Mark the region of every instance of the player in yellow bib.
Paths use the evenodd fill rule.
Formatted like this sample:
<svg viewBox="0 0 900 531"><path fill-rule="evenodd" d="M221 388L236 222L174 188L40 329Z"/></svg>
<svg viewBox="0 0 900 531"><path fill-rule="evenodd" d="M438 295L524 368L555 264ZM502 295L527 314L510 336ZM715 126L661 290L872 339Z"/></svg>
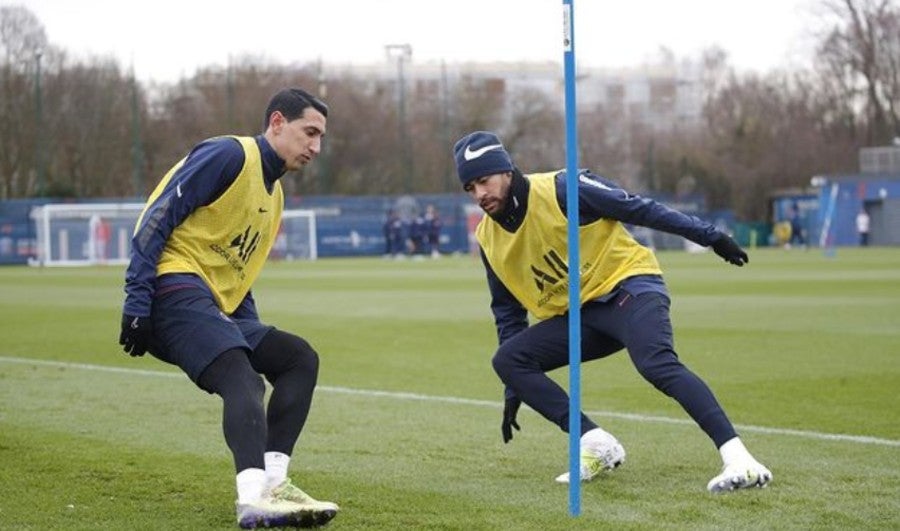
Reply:
<svg viewBox="0 0 900 531"><path fill-rule="evenodd" d="M260 322L251 289L267 258L279 228L284 198L279 179L286 171L300 169L319 154L328 111L325 104L300 88L280 90L270 101L264 114L264 133L253 137L217 137L199 143L166 174L151 195L136 225L127 273L120 343L132 357L149 352L158 359L177 365L203 390L221 396L223 404L223 433L235 463L237 495L236 510L240 528L294 526L309 527L324 524L337 515L337 504L315 500L293 484L286 475L293 450L308 415L318 374L319 356L305 339ZM261 375L274 387L268 403L264 403L265 388Z"/></svg>
<svg viewBox="0 0 900 531"><path fill-rule="evenodd" d="M773 475L748 452L708 385L681 363L675 351L669 313L669 296L654 252L636 241L624 224L641 226L682 236L698 244L711 247L723 260L741 267L749 258L732 238L709 223L632 194L584 169L578 175L582 361L600 359L625 349L639 373L656 388L677 401L717 446L723 461L722 471L706 484L711 493L766 485ZM501 429L505 443L519 427L515 416L522 402L568 433L569 397L545 372L568 365L568 235L566 177L564 170L525 175L515 166L496 133L477 131L463 137L453 146L457 172L464 189L486 214L475 230L486 272L500 346L492 360L495 371L505 385L505 404ZM618 440L582 413L580 480L587 481L625 462L625 450ZM567 472L556 478L558 482L569 483ZM529 312L539 321L529 327Z"/></svg>

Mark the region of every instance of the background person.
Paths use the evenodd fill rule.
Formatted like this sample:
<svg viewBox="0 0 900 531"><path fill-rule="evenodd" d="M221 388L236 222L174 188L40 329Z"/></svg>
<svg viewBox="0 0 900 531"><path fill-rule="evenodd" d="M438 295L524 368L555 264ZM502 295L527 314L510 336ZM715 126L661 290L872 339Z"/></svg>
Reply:
<svg viewBox="0 0 900 531"><path fill-rule="evenodd" d="M865 209L861 209L856 217L856 226L859 237L859 245L865 247L869 245L870 218Z"/></svg>
<svg viewBox="0 0 900 531"><path fill-rule="evenodd" d="M790 215L790 238L785 247L789 248L793 245L798 245L805 249L807 248L807 244L805 235L805 231L800 214L798 205L796 203L792 205Z"/></svg>
<svg viewBox="0 0 900 531"><path fill-rule="evenodd" d="M141 356L147 351L159 359L179 366L201 390L221 396L223 407L223 433L236 467L237 519L240 527L311 526L328 522L339 509L334 503L317 501L292 484L287 474L293 448L306 421L316 383L320 358L306 340L260 322L250 288L263 267L278 232L284 199L279 178L288 170L299 170L318 155L326 128L327 106L302 89L284 89L273 96L265 112L264 133L254 137L216 137L200 143L168 172L151 195L137 223L132 242L132 255L126 274L124 311L119 342L131 356ZM265 387L261 375L274 387L267 405L263 403Z"/></svg>
<svg viewBox="0 0 900 531"><path fill-rule="evenodd" d="M433 204L426 205L425 222L427 230L426 242L431 254L432 258L440 258L440 253L439 249L440 243L440 235L442 228L442 221L439 213L437 209Z"/></svg>
<svg viewBox="0 0 900 531"><path fill-rule="evenodd" d="M399 244L398 241L401 237L400 232L402 228L399 217L394 209L389 209L386 214L382 227L383 236L385 241L384 257L387 258L393 257L396 253L396 249Z"/></svg>
<svg viewBox="0 0 900 531"><path fill-rule="evenodd" d="M486 213L476 230L488 282L500 346L491 362L506 387L501 432L506 443L518 427L516 415L522 401L567 433L569 418L569 400L564 390L544 373L568 365L567 195L564 170L524 176L516 167L495 133L476 131L460 139L453 148L458 175L468 194ZM715 253L733 265L745 265L748 255L727 235L710 224L645 198L640 198L585 170L578 175L579 226L581 258L582 361L603 358L625 348L639 373L657 389L676 400L712 440L720 452L724 469L706 484L711 493L766 485L773 475L749 453L708 386L679 361L674 349L667 290L654 252L636 242L622 224L628 223L680 235L701 245L712 246ZM587 480L624 462L626 452L618 440L582 413L580 480ZM541 321L529 327L527 317L529 311ZM556 479L567 484L567 472Z"/></svg>
<svg viewBox="0 0 900 531"><path fill-rule="evenodd" d="M96 263L102 264L106 262L108 244L111 234L110 224L100 216L94 213L89 220L89 249L90 259Z"/></svg>
<svg viewBox="0 0 900 531"><path fill-rule="evenodd" d="M409 252L412 257L418 259L422 259L426 253L426 246L428 227L425 218L417 211L412 216L409 227Z"/></svg>

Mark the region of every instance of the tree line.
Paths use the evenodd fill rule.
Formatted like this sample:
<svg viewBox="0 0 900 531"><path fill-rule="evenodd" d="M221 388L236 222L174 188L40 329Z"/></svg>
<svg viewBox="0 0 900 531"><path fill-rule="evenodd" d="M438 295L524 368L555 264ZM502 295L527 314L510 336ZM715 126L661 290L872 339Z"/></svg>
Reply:
<svg viewBox="0 0 900 531"><path fill-rule="evenodd" d="M564 164L564 124L559 101L534 89L509 89L464 76L449 94L444 84L412 84L403 107L398 105L396 84L366 78L349 70L323 78L321 64L283 66L248 58L234 60L227 69L210 65L173 84L140 83L117 61L109 58L71 59L66 51L52 45L40 20L24 6L1 6L0 11L0 200L33 197L127 197L147 195L164 172L200 139L221 134L256 134L262 130L264 105L273 92L285 86L301 86L321 95L332 109L323 154L305 170L284 176L285 192L292 195L331 194L348 195L459 192L450 153L454 139L474 129L499 130L518 164L527 170L547 170ZM822 0L818 7L828 23L818 36L810 67L761 73L737 73L722 50L713 46L696 59L703 77L701 120L692 126L676 125L661 130L633 118L621 106L605 103L579 109L580 161L587 166L639 192L677 194L702 191L710 208L732 208L743 220L766 220L769 194L776 189L808 187L812 175L856 171L859 147L889 144L900 135L900 11L892 0Z"/></svg>

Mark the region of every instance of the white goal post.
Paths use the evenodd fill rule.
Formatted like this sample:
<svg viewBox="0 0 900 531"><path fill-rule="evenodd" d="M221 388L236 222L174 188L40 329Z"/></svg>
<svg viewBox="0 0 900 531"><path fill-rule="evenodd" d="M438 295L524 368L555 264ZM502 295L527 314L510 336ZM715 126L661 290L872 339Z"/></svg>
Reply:
<svg viewBox="0 0 900 531"><path fill-rule="evenodd" d="M39 266L78 266L102 264L124 264L128 262L132 232L144 205L140 203L61 203L47 204L33 208L30 215L35 223L37 257L28 264Z"/></svg>
<svg viewBox="0 0 900 531"><path fill-rule="evenodd" d="M281 228L269 256L273 259L294 260L304 259L315 261L318 257L316 222L316 215L314 210L304 209L285 209L282 214Z"/></svg>
<svg viewBox="0 0 900 531"><path fill-rule="evenodd" d="M30 215L35 224L37 258L28 261L32 266L64 266L123 265L129 262L131 240L135 225L145 204L141 203L55 203L33 208ZM281 227L270 255L272 259L297 260L302 259L317 260L316 218L314 210L290 209L283 212Z"/></svg>

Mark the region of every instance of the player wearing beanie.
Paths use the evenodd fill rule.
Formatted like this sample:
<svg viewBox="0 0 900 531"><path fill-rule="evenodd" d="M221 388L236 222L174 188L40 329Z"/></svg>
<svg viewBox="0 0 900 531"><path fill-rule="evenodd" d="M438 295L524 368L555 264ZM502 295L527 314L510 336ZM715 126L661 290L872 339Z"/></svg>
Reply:
<svg viewBox="0 0 900 531"><path fill-rule="evenodd" d="M656 388L678 402L718 448L723 462L723 470L706 484L711 493L750 487L765 487L773 475L748 452L708 385L679 361L675 351L669 313L669 295L654 253L636 241L624 224L636 225L675 234L710 248L728 263L743 267L749 257L732 238L709 223L632 194L587 170L578 173L579 230L581 285L582 362L603 358L625 349L639 373ZM561 170L525 175L517 168L496 133L477 131L463 137L454 145L454 159L462 186L486 214L475 230L487 276L500 346L493 357L493 367L505 386L505 402L501 430L504 442L512 440L513 429L518 430L517 413L522 401L566 433L569 421L569 400L564 390L544 373L568 365L568 235L566 172ZM581 412L581 481L587 481L625 462L625 450L618 440ZM539 321L530 327L527 316L530 311ZM556 478L559 483L569 482L568 472Z"/></svg>

